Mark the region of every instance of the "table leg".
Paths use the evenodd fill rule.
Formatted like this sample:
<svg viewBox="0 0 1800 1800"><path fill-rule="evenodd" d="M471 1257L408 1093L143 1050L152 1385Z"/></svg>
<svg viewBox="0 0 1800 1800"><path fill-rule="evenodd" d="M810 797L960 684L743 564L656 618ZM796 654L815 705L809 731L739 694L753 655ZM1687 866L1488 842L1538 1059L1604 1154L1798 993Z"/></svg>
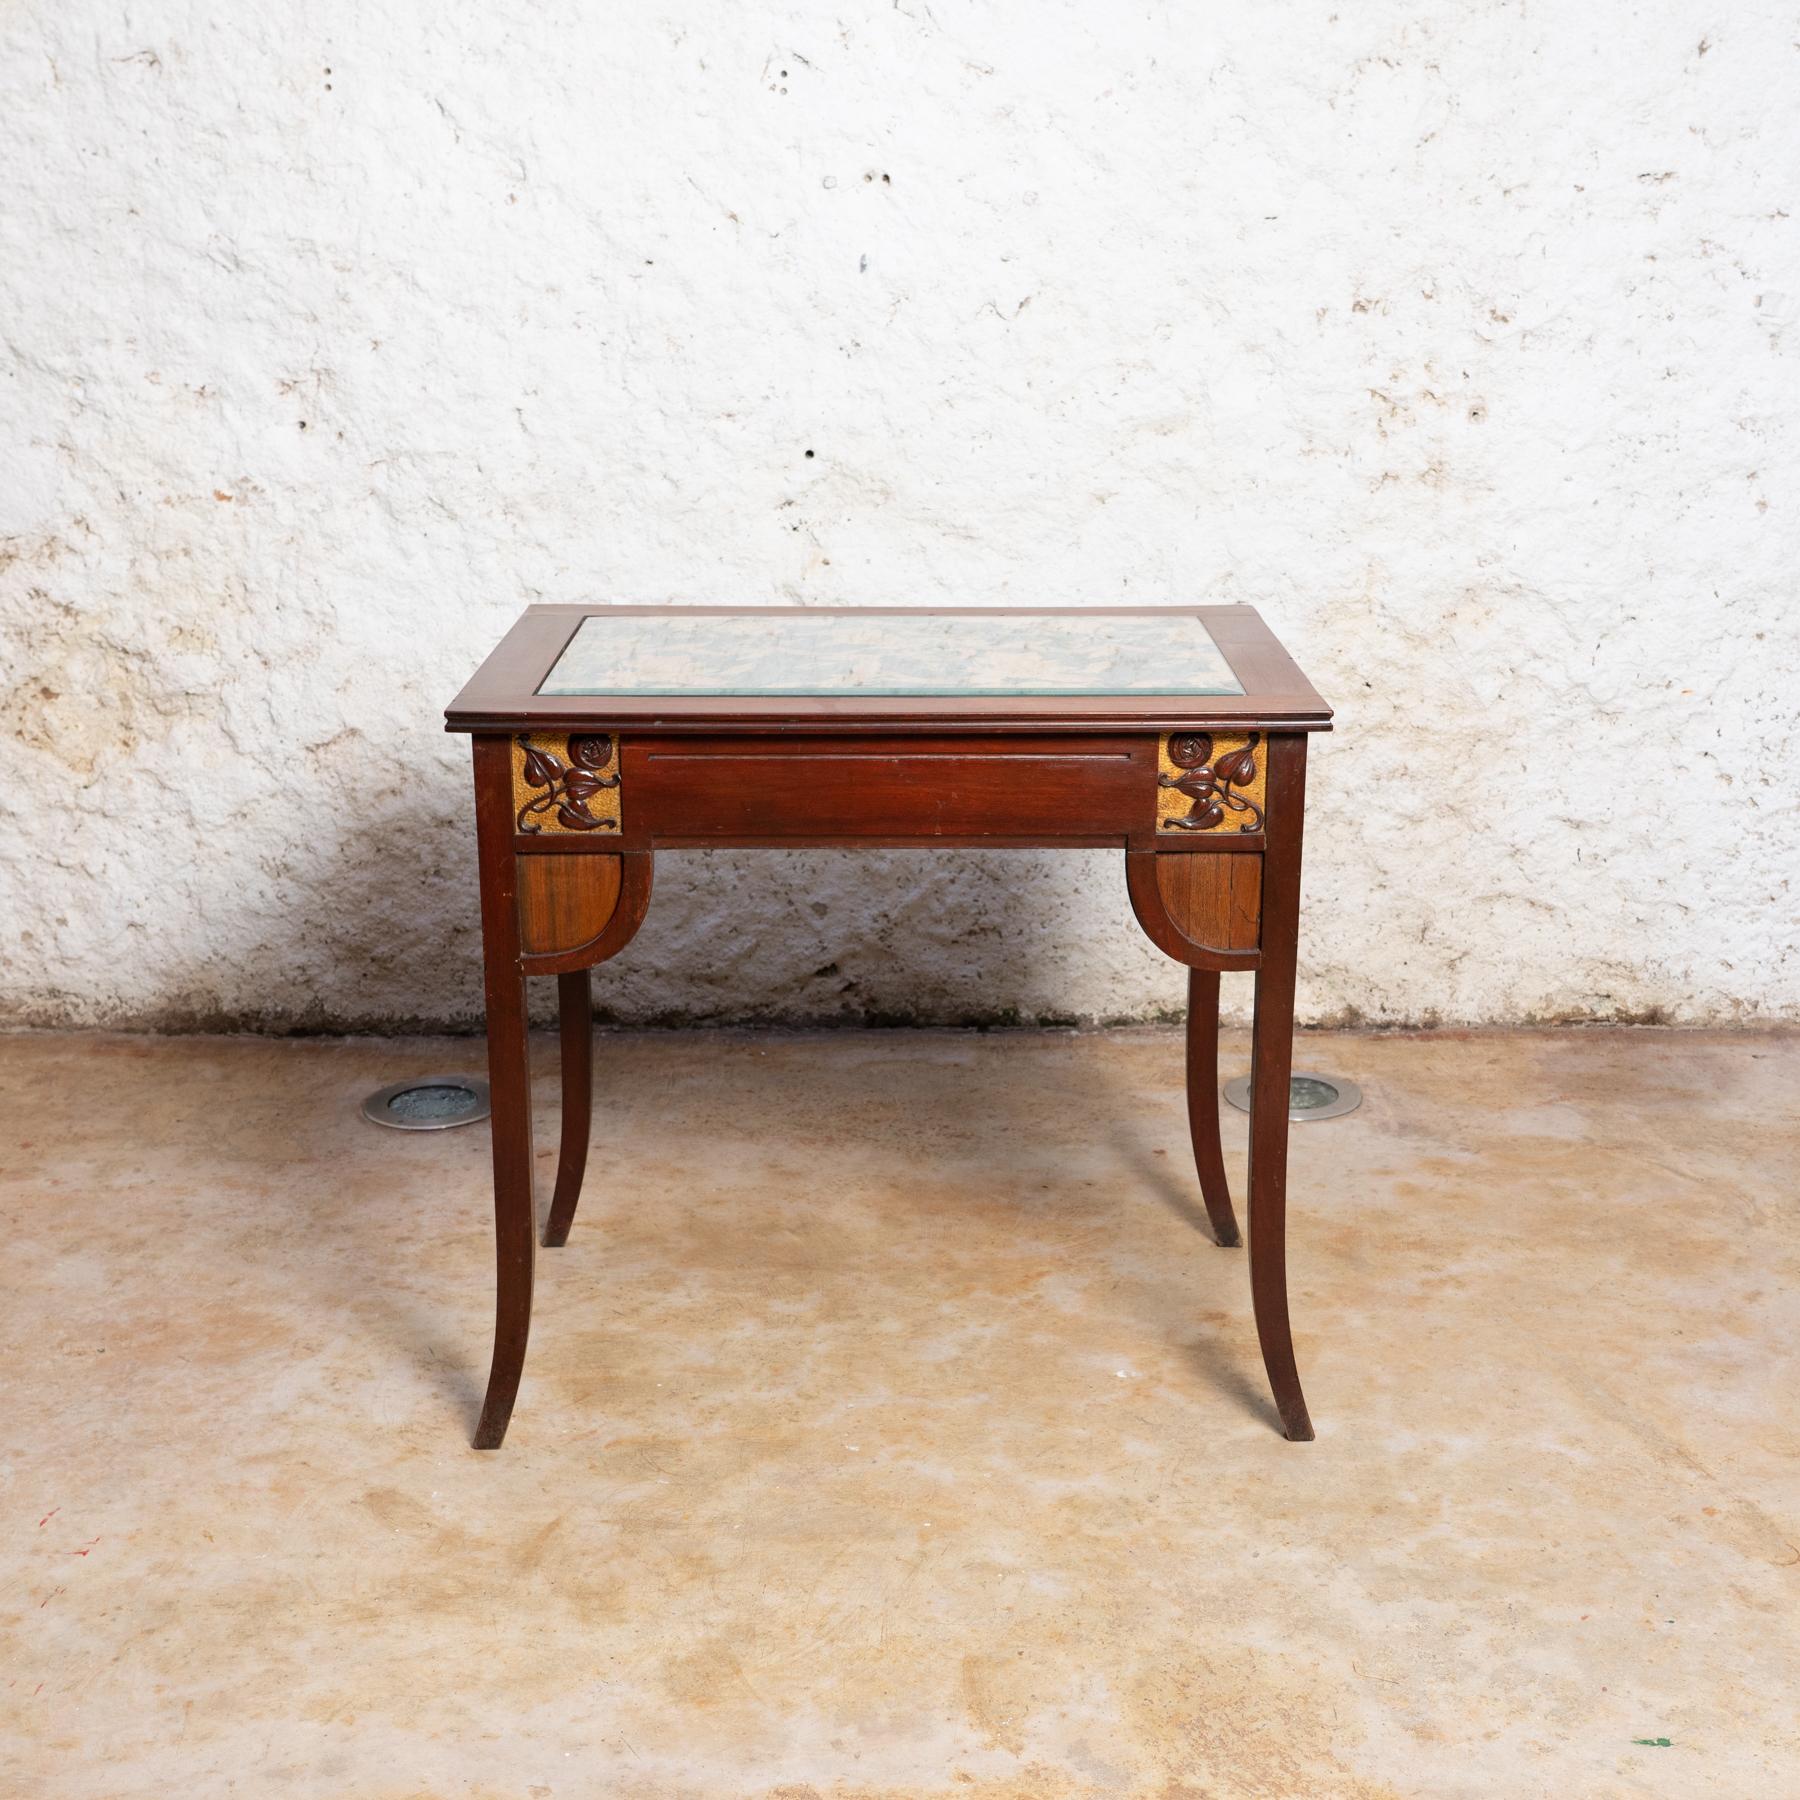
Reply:
<svg viewBox="0 0 1800 1800"><path fill-rule="evenodd" d="M1218 1037L1220 976L1217 970L1190 968L1188 1017L1186 1031L1186 1093L1191 1142L1204 1202L1219 1245L1236 1247L1241 1241L1230 1197L1222 1155L1219 1113L1218 1070Z"/></svg>
<svg viewBox="0 0 1800 1800"><path fill-rule="evenodd" d="M1287 1438L1305 1441L1314 1437L1294 1358L1288 1308L1285 1251L1286 1180L1306 740L1298 735L1271 739L1268 783L1270 830L1264 865L1260 963L1257 974L1252 1060L1248 1197L1248 1229L1253 1308L1267 1375Z"/></svg>
<svg viewBox="0 0 1800 1800"><path fill-rule="evenodd" d="M592 1119L593 1020L591 972L585 969L558 976L561 1095L561 1135L555 1188L542 1242L547 1248L565 1245L580 1196L588 1154Z"/></svg>
<svg viewBox="0 0 1800 1800"><path fill-rule="evenodd" d="M485 1400L473 1440L477 1449L497 1449L504 1439L518 1389L529 1336L536 1240L532 1179L532 1133L526 980L521 966L512 829L511 749L506 738L477 737L473 742L481 893L496 1236L497 1300L493 1356Z"/></svg>

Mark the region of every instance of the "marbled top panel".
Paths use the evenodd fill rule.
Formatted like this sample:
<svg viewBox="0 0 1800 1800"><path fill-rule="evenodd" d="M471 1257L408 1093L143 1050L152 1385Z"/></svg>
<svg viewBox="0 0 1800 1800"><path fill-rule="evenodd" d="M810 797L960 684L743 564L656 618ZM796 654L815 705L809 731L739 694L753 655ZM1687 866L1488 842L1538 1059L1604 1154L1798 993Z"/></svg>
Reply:
<svg viewBox="0 0 1800 1800"><path fill-rule="evenodd" d="M883 613L860 608L821 608L794 611L670 614L601 611L584 620L538 692L546 696L927 696L934 697L1164 695L1237 695L1244 691L1198 615L1107 613Z"/></svg>

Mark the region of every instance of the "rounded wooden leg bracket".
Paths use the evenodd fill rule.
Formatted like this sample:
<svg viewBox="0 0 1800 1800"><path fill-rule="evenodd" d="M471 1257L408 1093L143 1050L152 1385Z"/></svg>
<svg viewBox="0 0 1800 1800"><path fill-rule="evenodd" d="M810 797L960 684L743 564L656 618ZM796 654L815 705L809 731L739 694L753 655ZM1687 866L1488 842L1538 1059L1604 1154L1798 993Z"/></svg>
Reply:
<svg viewBox="0 0 1800 1800"><path fill-rule="evenodd" d="M651 890L653 856L647 852L597 852L591 853L521 854L518 858L518 903L521 967L527 975L564 974L592 967L618 953L633 938L646 913Z"/></svg>
<svg viewBox="0 0 1800 1800"><path fill-rule="evenodd" d="M1215 970L1251 970L1259 964L1262 858L1258 853L1145 852L1126 852L1128 893L1138 921L1152 941L1169 956L1191 968Z"/></svg>

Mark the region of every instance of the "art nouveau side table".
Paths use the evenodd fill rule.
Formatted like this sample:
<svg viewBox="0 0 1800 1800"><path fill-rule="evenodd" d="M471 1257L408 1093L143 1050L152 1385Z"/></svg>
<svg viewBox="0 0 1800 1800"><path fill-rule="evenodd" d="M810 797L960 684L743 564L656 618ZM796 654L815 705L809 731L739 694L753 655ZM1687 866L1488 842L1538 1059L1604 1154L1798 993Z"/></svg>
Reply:
<svg viewBox="0 0 1800 1800"><path fill-rule="evenodd" d="M1189 970L1187 1109L1200 1186L1219 1243L1239 1243L1220 1147L1217 1084L1219 972L1256 972L1247 1218L1252 1303L1268 1379L1288 1438L1313 1437L1291 1346L1285 1275L1285 1182L1307 734L1329 728L1331 712L1250 607L967 610L532 606L446 712L449 730L472 733L491 1094L498 1284L494 1356L475 1446L501 1445L519 1386L529 1331L536 1243L525 978L553 974L559 982L562 1105L560 1154L543 1244L566 1242L585 1172L591 1113L591 968L624 948L645 916L659 848L858 846L1120 848L1133 912L1153 943Z"/></svg>

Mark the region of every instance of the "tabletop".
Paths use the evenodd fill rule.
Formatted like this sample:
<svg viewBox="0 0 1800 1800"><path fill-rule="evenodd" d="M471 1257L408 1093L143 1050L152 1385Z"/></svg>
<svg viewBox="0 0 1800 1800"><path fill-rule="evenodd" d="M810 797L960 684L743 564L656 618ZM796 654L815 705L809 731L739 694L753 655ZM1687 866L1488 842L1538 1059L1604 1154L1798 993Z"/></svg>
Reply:
<svg viewBox="0 0 1800 1800"><path fill-rule="evenodd" d="M1328 730L1331 713L1253 608L1247 606L928 608L543 605L528 608L446 712L450 731L635 725L663 730L843 730L847 728L1021 730L1251 724L1283 730Z"/></svg>

